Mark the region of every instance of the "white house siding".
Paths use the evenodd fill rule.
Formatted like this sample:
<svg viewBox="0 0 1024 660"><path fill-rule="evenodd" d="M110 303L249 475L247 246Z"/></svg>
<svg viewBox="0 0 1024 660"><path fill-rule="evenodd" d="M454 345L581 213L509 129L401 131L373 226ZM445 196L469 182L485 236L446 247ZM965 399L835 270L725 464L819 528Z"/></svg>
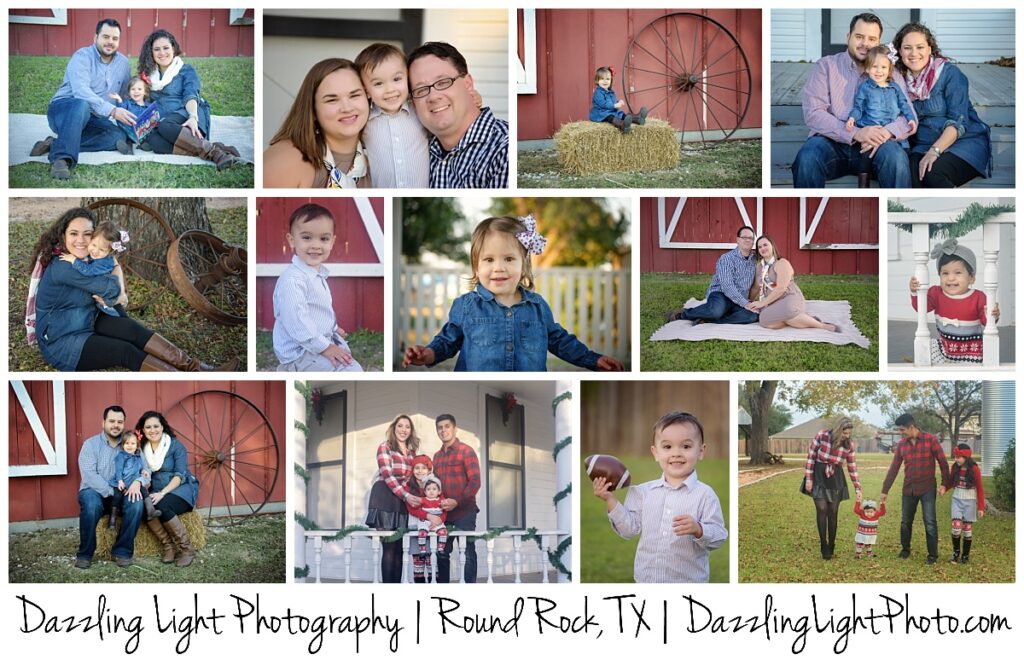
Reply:
<svg viewBox="0 0 1024 660"><path fill-rule="evenodd" d="M454 415L459 426L459 438L474 449L480 458L483 484L476 500L481 510L477 523L478 530L487 529L487 485L486 454L481 448L485 424L485 395L500 396L506 391L501 383L447 383L434 381L425 383L407 382L339 382L319 385L325 394L346 389L348 393L349 428L346 459L346 525L363 524L368 493L376 470L375 451L383 439L387 425L399 414L409 414L421 439L420 451L431 456L441 447L434 428L434 417L445 412ZM526 524L541 530L556 529L556 514L552 499L558 490L555 464L551 454L554 444L554 420L550 406L555 394L555 383L530 383L529 395L515 388L517 399L526 407ZM372 580L374 567L369 541L356 540L352 561L352 580ZM344 568L341 543L325 544L321 569L323 578L344 579ZM510 539L496 542L494 568L496 575L512 574L513 570ZM531 540L524 548L524 572L540 571L540 555ZM486 576L483 544L477 547L480 560L478 576ZM314 559L311 543L305 549L305 562L312 567ZM310 496L316 496L312 482L309 488Z"/></svg>
<svg viewBox="0 0 1024 660"><path fill-rule="evenodd" d="M807 54L807 38L806 17L809 12L798 9L776 9L771 11L771 62L795 62L808 59Z"/></svg>
<svg viewBox="0 0 1024 660"><path fill-rule="evenodd" d="M888 225L888 280L886 284L888 293L888 320L916 322L917 318L910 302L909 281L913 273L913 254L911 234ZM1001 248L998 261L999 285L1000 326L1015 325L1015 241L1015 228L1007 225L1001 229ZM930 198L898 198L900 202L916 211L925 212L948 212L953 218L972 202L984 204L1013 204L1013 198ZM975 252L978 265L975 288L983 290L982 281L984 259L982 247L982 231L978 229L957 240ZM929 260L928 267L930 284L937 283L937 274L934 260ZM931 244L938 243L942 239L933 239Z"/></svg>

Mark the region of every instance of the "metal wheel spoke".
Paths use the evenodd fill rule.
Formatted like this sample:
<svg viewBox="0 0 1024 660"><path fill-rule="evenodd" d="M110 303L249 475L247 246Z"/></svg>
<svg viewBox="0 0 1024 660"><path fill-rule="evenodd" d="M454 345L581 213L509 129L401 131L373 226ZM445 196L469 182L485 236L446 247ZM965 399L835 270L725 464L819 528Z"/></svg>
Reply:
<svg viewBox="0 0 1024 660"><path fill-rule="evenodd" d="M671 55L672 57L681 68L682 71L685 72L687 68L679 60L675 55L668 43L667 38L663 35L662 35L660 30L654 30L654 32L659 38L662 42L665 47L667 53Z"/></svg>
<svg viewBox="0 0 1024 660"><path fill-rule="evenodd" d="M692 95L688 95L691 103L694 106L695 114L697 118L697 123L698 129L701 135L701 144L706 146L706 140L704 134L702 123L702 119L699 110L696 105L696 101L694 99L694 95L690 94Z"/></svg>
<svg viewBox="0 0 1024 660"><path fill-rule="evenodd" d="M676 38L676 42L679 48L680 57L684 58L683 59L683 70L686 71L687 69L683 47L681 41L681 35L679 25L681 21L672 21L671 23L675 29Z"/></svg>
<svg viewBox="0 0 1024 660"><path fill-rule="evenodd" d="M261 430L263 427L262 423L258 425L242 437L241 439L234 441L233 445L236 447L242 444L246 440L257 432Z"/></svg>
<svg viewBox="0 0 1024 660"><path fill-rule="evenodd" d="M656 55L650 51L640 43L636 43L635 45L647 53L653 58L655 59L657 63L662 64L667 69L672 69L669 67L667 62L664 62Z"/></svg>
<svg viewBox="0 0 1024 660"><path fill-rule="evenodd" d="M726 137L736 130L734 129L728 130L722 125L717 116L711 108L709 104L705 100L704 104L712 118Z"/></svg>
<svg viewBox="0 0 1024 660"><path fill-rule="evenodd" d="M681 127L680 148L685 142L685 134L688 115L690 105L684 102L684 107L683 124L682 122Z"/></svg>
<svg viewBox="0 0 1024 660"><path fill-rule="evenodd" d="M246 449L241 451L234 451L232 455L236 457L238 456L255 453L264 452L273 449L273 445L264 445L264 446Z"/></svg>
<svg viewBox="0 0 1024 660"><path fill-rule="evenodd" d="M726 91L731 91L735 92L749 95L750 93L748 90L726 87L722 85L719 85L712 83L703 82L698 84L699 86L708 87L712 87Z"/></svg>
<svg viewBox="0 0 1024 660"><path fill-rule="evenodd" d="M181 408L184 413L189 419L194 429L207 441L207 449L214 450L217 448L212 439L205 436L194 418L187 411L183 405ZM181 435L185 435L179 430L177 433Z"/></svg>
<svg viewBox="0 0 1024 660"><path fill-rule="evenodd" d="M710 70L716 64L733 51L738 49L738 45L734 45L731 47L722 54L713 62L705 67L705 70Z"/></svg>
<svg viewBox="0 0 1024 660"><path fill-rule="evenodd" d="M722 32L721 27L716 25L716 32L713 38L703 48L699 61L703 63L713 44L715 42ZM710 68L708 65L702 68ZM694 67L696 70L696 62Z"/></svg>
<svg viewBox="0 0 1024 660"><path fill-rule="evenodd" d="M639 94L645 92L657 90L662 90L671 89L671 86L663 84L653 87L651 87L640 90L635 90L631 93L635 94Z"/></svg>
<svg viewBox="0 0 1024 660"><path fill-rule="evenodd" d="M676 97L672 104L671 108L668 115L669 121L670 121L675 112L675 110L679 102L686 94L676 94Z"/></svg>
<svg viewBox="0 0 1024 660"><path fill-rule="evenodd" d="M721 106L726 110L730 112L737 117L738 120L742 118L740 114L717 98L712 95L708 95L707 98L713 100ZM709 110L710 112L710 105Z"/></svg>
<svg viewBox="0 0 1024 660"><path fill-rule="evenodd" d="M743 69L738 69L715 74L710 74L702 77L707 79L725 76L735 75L741 73L749 72L749 68L741 68Z"/></svg>
<svg viewBox="0 0 1024 660"><path fill-rule="evenodd" d="M666 94L663 98L653 105L648 107L648 111L649 115L653 113L654 109L667 101L669 97Z"/></svg>
<svg viewBox="0 0 1024 660"><path fill-rule="evenodd" d="M637 71L650 74L663 76L670 79L675 76L670 72L663 71L661 72L632 66L629 68L633 71Z"/></svg>
<svg viewBox="0 0 1024 660"><path fill-rule="evenodd" d="M220 481L221 487L221 491L224 496L224 503L227 508L229 520L233 520L232 506L234 501L229 492L226 485L227 477L221 474L222 469L218 469L214 471L217 473L215 479ZM211 499L210 515L212 520L214 501L215 500Z"/></svg>

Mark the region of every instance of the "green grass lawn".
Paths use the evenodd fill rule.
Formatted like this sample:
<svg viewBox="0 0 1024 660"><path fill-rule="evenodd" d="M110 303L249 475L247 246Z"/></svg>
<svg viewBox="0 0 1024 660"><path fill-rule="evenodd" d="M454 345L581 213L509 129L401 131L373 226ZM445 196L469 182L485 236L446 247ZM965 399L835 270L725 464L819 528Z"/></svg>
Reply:
<svg viewBox="0 0 1024 660"><path fill-rule="evenodd" d="M914 522L911 557L906 560L899 560L903 470L890 489L886 515L880 521L875 559L855 560L854 546L857 518L853 512L853 489L850 483L851 499L840 505L835 557L829 562L821 559L812 499L798 492L802 476L802 462L795 457L789 464L800 469L741 488L739 495L739 578L741 582L808 582L878 583L953 582L977 583L988 582L1013 582L1015 578L1015 517L1011 514L989 514L975 523L970 564L950 565L950 494L938 498L936 507L939 533L939 562L931 567L925 564L927 553L920 507ZM865 499L879 500L884 476L892 457L884 454L859 454L857 462ZM984 478L986 494L993 490L990 479Z"/></svg>
<svg viewBox="0 0 1024 660"><path fill-rule="evenodd" d="M538 150L518 150L518 186L522 188L759 188L761 184L761 140L734 140L717 143L706 149L684 146L680 163L676 168L639 173L618 172L581 176L570 175L562 171L554 148Z"/></svg>
<svg viewBox="0 0 1024 660"><path fill-rule="evenodd" d="M593 495L592 487L584 469L580 471L580 516L581 544L580 548L582 581L586 583L633 583L633 562L639 537L626 541L614 533L608 520L605 502ZM710 486L719 498L725 518L726 529L729 529L729 463L727 459L702 460L697 469L700 480ZM661 474L660 467L648 455L637 457L620 457L630 470L632 483L638 484L659 478ZM710 581L724 583L729 582L729 552L730 538L718 549L710 552ZM616 494L620 502L625 501L625 491Z"/></svg>
<svg viewBox="0 0 1024 660"><path fill-rule="evenodd" d="M207 527L205 531L207 545L199 552L193 564L185 569L171 564L163 564L158 556L136 557L132 567L120 568L112 561L97 557L88 570L74 568L74 562L79 540L79 528L51 529L26 533L10 533L9 538L9 582L15 583L282 583L286 577L285 558L286 516L280 513L253 516L232 527Z"/></svg>
<svg viewBox="0 0 1024 660"><path fill-rule="evenodd" d="M690 298L703 299L710 279L708 275L691 275L668 273L642 273L640 279L640 358L642 371L835 371L878 372L878 276L832 275L806 275L798 277L800 288L808 300L847 300L851 303L853 321L870 342L868 350L852 345L837 345L809 342L739 342L716 340L695 342L677 341L650 341L649 337L665 323L666 311L680 307Z"/></svg>
<svg viewBox="0 0 1024 660"><path fill-rule="evenodd" d="M171 287L151 302L147 308L129 313L133 318L162 335L190 354L212 365L217 365L233 357L239 357L239 370L246 371L247 342L247 329L246 325L224 326L210 321L191 308L179 294ZM9 371L55 371L43 359L37 347L26 344L23 322L29 281L27 262L37 239L54 220L50 218L44 220L9 223L9 296L8 307L9 329ZM208 209L213 233L231 243L244 245L246 240L247 208ZM152 286L148 281L129 276L126 284L130 298L144 299L146 291Z"/></svg>
<svg viewBox="0 0 1024 660"><path fill-rule="evenodd" d="M349 333L346 339L355 358L367 372L383 372L384 337L382 333L364 329ZM257 330L256 339L257 371L276 371L279 363L274 353L272 331Z"/></svg>
<svg viewBox="0 0 1024 660"><path fill-rule="evenodd" d="M71 179L60 183L49 176L49 164L33 162L9 167L9 187L17 188L252 188L254 184L254 168L248 165L238 166L219 172L214 167L202 165L173 165L150 162L125 162L100 165L82 165L76 168ZM210 103L213 114L225 116L254 116L254 58L221 58L190 58L186 61L195 68L202 82L202 95ZM62 82L68 58L48 56L11 56L9 60L10 78L9 113L45 114L47 105ZM133 71L137 60L131 57Z"/></svg>

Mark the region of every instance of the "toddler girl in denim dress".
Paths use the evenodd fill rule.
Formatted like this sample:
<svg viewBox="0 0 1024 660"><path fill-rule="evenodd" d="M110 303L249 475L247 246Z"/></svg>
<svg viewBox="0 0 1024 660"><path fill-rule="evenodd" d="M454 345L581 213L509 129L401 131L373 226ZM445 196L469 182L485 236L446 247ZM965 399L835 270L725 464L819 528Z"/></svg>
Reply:
<svg viewBox="0 0 1024 660"><path fill-rule="evenodd" d="M885 126L893 122L901 115L909 122L913 133L917 128L916 116L904 93L897 85L891 84L892 62L889 58L890 53L887 46L879 46L869 50L865 61L868 78L861 83L856 92L852 109L845 128L852 132L855 127L861 128L867 126ZM859 187L865 188L870 186L871 163L872 153L869 149L861 153L858 181ZM899 145L905 149L909 148L908 140L902 140Z"/></svg>
<svg viewBox="0 0 1024 660"><path fill-rule="evenodd" d="M446 323L428 346L412 346L406 350L402 365L435 365L458 354L455 371L546 371L548 351L574 365L592 370L621 371L624 367L617 359L595 353L555 321L548 303L535 292L530 255L542 253L547 241L537 231L533 215L524 218L496 217L485 220L476 227L471 240L471 259L473 274L470 283L474 290L459 297L453 303Z"/></svg>
<svg viewBox="0 0 1024 660"><path fill-rule="evenodd" d="M611 67L599 67L595 73L595 85L589 119L594 122L608 122L618 128L624 133L628 133L633 124L644 125L649 110L643 106L638 114L626 114L620 109L625 106L625 102L618 100L612 86L614 72Z"/></svg>

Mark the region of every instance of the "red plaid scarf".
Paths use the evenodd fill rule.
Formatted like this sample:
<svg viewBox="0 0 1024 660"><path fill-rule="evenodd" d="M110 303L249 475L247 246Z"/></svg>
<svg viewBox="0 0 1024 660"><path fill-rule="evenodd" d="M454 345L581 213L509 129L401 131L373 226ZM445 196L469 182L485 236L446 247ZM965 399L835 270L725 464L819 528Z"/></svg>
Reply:
<svg viewBox="0 0 1024 660"><path fill-rule="evenodd" d="M905 76L907 87L907 96L911 102L927 100L933 88L940 76L947 59L942 57L931 57L928 63L918 76L913 76L908 70Z"/></svg>

